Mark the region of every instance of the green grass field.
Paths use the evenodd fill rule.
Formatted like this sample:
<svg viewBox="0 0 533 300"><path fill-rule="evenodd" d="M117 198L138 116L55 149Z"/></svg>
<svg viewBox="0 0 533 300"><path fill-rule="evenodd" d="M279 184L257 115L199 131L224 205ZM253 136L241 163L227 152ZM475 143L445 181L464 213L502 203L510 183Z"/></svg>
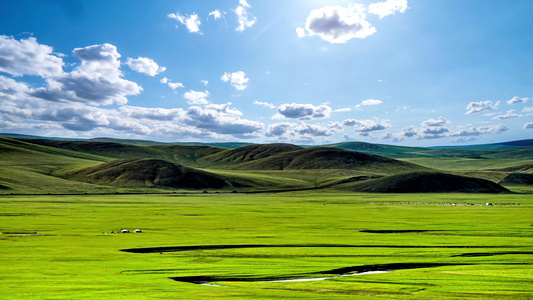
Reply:
<svg viewBox="0 0 533 300"><path fill-rule="evenodd" d="M525 194L480 195L476 194L359 194L327 190L274 194L217 194L25 196L0 196L0 203L0 299L200 299L227 298L239 299L298 298L328 299L533 299L533 196L530 189L521 188ZM385 273L331 278L323 281L267 282L276 279L328 277L337 275L334 269L383 264L425 264L432 267L404 269ZM171 251L148 253L128 253L120 249L213 245L214 249L195 248L189 251ZM171 280L170 277L206 276L213 286ZM142 229L143 233L117 234L119 228ZM215 245L252 245L256 246L224 249ZM408 232L385 233L403 230Z"/></svg>

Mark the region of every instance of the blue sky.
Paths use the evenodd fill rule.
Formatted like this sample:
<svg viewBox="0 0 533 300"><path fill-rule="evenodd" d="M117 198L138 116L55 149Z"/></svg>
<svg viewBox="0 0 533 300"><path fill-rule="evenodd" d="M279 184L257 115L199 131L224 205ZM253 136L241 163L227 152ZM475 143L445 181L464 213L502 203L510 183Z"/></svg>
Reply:
<svg viewBox="0 0 533 300"><path fill-rule="evenodd" d="M453 0L424 1L420 0L333 1L311 0L152 1L0 0L0 132L79 138L106 137L145 139L173 142L198 141L240 141L258 143L285 142L300 144L319 144L352 141L418 146L489 143L531 138L533 131L533 17L533 1Z"/></svg>

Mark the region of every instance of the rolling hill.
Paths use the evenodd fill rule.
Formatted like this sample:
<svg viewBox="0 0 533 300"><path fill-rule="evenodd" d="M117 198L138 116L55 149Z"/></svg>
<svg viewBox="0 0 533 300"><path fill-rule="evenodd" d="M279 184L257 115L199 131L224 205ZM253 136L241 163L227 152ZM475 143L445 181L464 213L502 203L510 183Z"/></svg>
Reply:
<svg viewBox="0 0 533 300"><path fill-rule="evenodd" d="M428 170L427 168L413 164L376 155L369 154L327 147L315 147L281 153L245 163L235 166L234 169L243 170L288 170L333 169L346 169L362 171L367 171L380 174L395 174L404 172Z"/></svg>
<svg viewBox="0 0 533 300"><path fill-rule="evenodd" d="M200 160L201 164L206 165L230 166L247 162L258 160L279 154L304 149L301 147L290 144L281 144L264 144L244 146L236 149L226 150L205 157Z"/></svg>
<svg viewBox="0 0 533 300"><path fill-rule="evenodd" d="M302 147L290 144L249 144L233 149L200 145L177 144L130 140L121 140L117 144L114 139L85 140L41 139L30 136L0 137L0 193L71 193L124 191L149 192L158 190L187 189L233 189L269 191L292 190L324 187L345 189L349 187L362 192L402 192L399 186L404 186L406 190L424 192L415 185L427 185L436 187L435 192L453 191L457 192L482 191L499 188L484 186L479 182L463 179L467 186L458 185L459 179L449 174L483 178L511 187L533 185L530 174L533 169L533 147L527 147L528 141L511 142L499 149L441 149L406 147L355 142L334 144L329 147ZM368 178L360 182L351 182L355 178ZM404 174L398 178L391 175Z"/></svg>
<svg viewBox="0 0 533 300"><path fill-rule="evenodd" d="M80 181L105 185L111 185L125 187L154 187L180 189L217 189L241 185L211 173L157 159L122 159L98 165L72 171L62 172L59 176Z"/></svg>
<svg viewBox="0 0 533 300"><path fill-rule="evenodd" d="M345 185L343 189L360 192L385 193L454 193L507 193L509 190L491 181L477 178L454 175L437 172L415 172L389 176Z"/></svg>

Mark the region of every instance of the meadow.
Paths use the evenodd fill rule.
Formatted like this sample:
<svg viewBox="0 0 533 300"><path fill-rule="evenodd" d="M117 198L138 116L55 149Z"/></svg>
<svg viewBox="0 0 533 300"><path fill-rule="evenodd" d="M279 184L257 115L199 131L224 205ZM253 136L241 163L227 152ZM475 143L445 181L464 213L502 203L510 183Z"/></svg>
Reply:
<svg viewBox="0 0 533 300"><path fill-rule="evenodd" d="M520 194L373 194L347 192L328 189L281 193L174 193L155 195L6 195L0 196L0 282L0 299L210 299L225 298L240 299L299 298L322 299L533 299L533 243L533 196L531 189L522 187ZM364 270L386 270L391 272L341 277L334 276ZM120 228L141 229L142 233L118 234ZM144 253L120 251L141 248L156 248ZM317 277L333 277L325 280L306 281ZM288 279L305 279L301 281L275 281Z"/></svg>

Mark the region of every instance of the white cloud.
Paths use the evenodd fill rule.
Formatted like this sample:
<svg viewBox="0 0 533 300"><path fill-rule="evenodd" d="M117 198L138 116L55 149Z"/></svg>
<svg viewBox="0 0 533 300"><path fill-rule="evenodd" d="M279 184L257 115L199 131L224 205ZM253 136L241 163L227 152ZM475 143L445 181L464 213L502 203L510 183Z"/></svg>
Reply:
<svg viewBox="0 0 533 300"><path fill-rule="evenodd" d="M308 36L318 35L322 39L331 43L345 43L349 40L355 38L365 38L375 33L376 29L365 19L364 8L362 5L352 5L348 7L334 6L326 6L319 9L312 10L306 20L306 28Z"/></svg>
<svg viewBox="0 0 533 300"><path fill-rule="evenodd" d="M201 92L192 90L188 90L184 95L184 98L187 99L189 104L192 105L204 105L209 103L209 101L205 98L209 97L209 92L206 90L205 92Z"/></svg>
<svg viewBox="0 0 533 300"><path fill-rule="evenodd" d="M205 86L207 86L209 82L206 80L200 80L201 83Z"/></svg>
<svg viewBox="0 0 533 300"><path fill-rule="evenodd" d="M278 107L278 113L282 116L286 118L293 119L308 120L312 119L325 118L330 116L331 111L332 111L330 107L324 104L317 106L310 104L301 104L294 103L290 104L284 104Z"/></svg>
<svg viewBox="0 0 533 300"><path fill-rule="evenodd" d="M36 97L52 101L70 101L109 105L113 103L122 104L128 103L126 96L139 94L143 89L134 82L126 80L122 78L123 74L120 70L120 55L117 51L116 47L110 44L103 44L74 49L73 55L81 60L81 64L71 72L47 80L47 88L37 88L31 94Z"/></svg>
<svg viewBox="0 0 533 300"><path fill-rule="evenodd" d="M370 106L379 105L383 103L383 101L375 99L368 99L363 101L359 104L355 106L357 108L361 106Z"/></svg>
<svg viewBox="0 0 533 300"><path fill-rule="evenodd" d="M173 82L169 79L167 77L163 77L160 81L160 83L165 84L167 84L170 88L174 90L178 88L184 88L184 85L182 83L178 82Z"/></svg>
<svg viewBox="0 0 533 300"><path fill-rule="evenodd" d="M222 17L222 13L218 10L213 10L215 11L211 11L208 15L209 16L213 16L214 20L220 19Z"/></svg>
<svg viewBox="0 0 533 300"><path fill-rule="evenodd" d="M286 123L278 123L269 125L265 134L265 136L270 137L274 137L280 139L288 139L287 135L291 126L294 126L294 124L284 122Z"/></svg>
<svg viewBox="0 0 533 300"><path fill-rule="evenodd" d="M194 33L202 34L199 27L201 25L201 21L199 17L196 13L194 13L190 15L182 15L178 12L174 13L172 13L167 15L168 17L176 20L183 25L185 25L189 32Z"/></svg>
<svg viewBox="0 0 533 300"><path fill-rule="evenodd" d="M522 117L522 115L514 113L516 111L512 110L508 110L506 114L502 115L499 115L492 118L494 119L501 120L506 119L517 118Z"/></svg>
<svg viewBox="0 0 533 300"><path fill-rule="evenodd" d="M350 108L341 108L339 109L333 110L333 112L349 112L353 110Z"/></svg>
<svg viewBox="0 0 533 300"><path fill-rule="evenodd" d="M145 74L153 77L154 76L166 70L166 68L158 65L154 60L144 57L140 57L136 59L129 58L127 59L126 64L133 70L137 72Z"/></svg>
<svg viewBox="0 0 533 300"><path fill-rule="evenodd" d="M523 128L526 129L533 129L533 122L529 122L531 123L526 123Z"/></svg>
<svg viewBox="0 0 533 300"><path fill-rule="evenodd" d="M234 11L238 19L239 26L237 28L236 26L236 31L242 32L243 31L247 28L248 28L254 25L256 21L256 17L250 16L247 10L247 9L252 7L246 2L248 1L245 0L239 0L239 4L235 9Z"/></svg>
<svg viewBox="0 0 533 300"><path fill-rule="evenodd" d="M178 82L172 83L174 82L169 82L168 85L170 88L174 90L178 88L184 88L184 85L182 83Z"/></svg>
<svg viewBox="0 0 533 300"><path fill-rule="evenodd" d="M472 127L456 131L450 134L452 136L468 137L475 136L479 136L485 134L496 134L504 132L508 130L508 128L501 124L497 124L499 125L493 125L477 127L477 128Z"/></svg>
<svg viewBox="0 0 533 300"><path fill-rule="evenodd" d="M516 97L516 96L506 102L509 104L525 103L530 99L528 98L524 98Z"/></svg>
<svg viewBox="0 0 533 300"><path fill-rule="evenodd" d="M242 90L246 89L249 78L247 78L245 72L241 71L235 71L237 72L229 73L225 73L221 76L221 80L224 82L228 82L229 81L233 87L234 87L238 90Z"/></svg>
<svg viewBox="0 0 533 300"><path fill-rule="evenodd" d="M438 117L440 118L438 120L432 119L427 120L422 122L421 125L425 127L432 127L439 126L443 126L449 123L449 121L442 117Z"/></svg>
<svg viewBox="0 0 533 300"><path fill-rule="evenodd" d="M274 109L276 108L276 106L272 104L267 102L255 101L254 100L253 104L256 105L264 106L269 108Z"/></svg>
<svg viewBox="0 0 533 300"><path fill-rule="evenodd" d="M497 109L499 102L495 103L494 105L492 101L483 101L479 102L470 102L467 107L468 112L467 110L466 114L478 113L479 112L493 110Z"/></svg>
<svg viewBox="0 0 533 300"><path fill-rule="evenodd" d="M305 29L301 27L297 27L296 30L297 36L300 38L302 38L306 36L305 31Z"/></svg>
<svg viewBox="0 0 533 300"><path fill-rule="evenodd" d="M301 135L308 136L318 137L331 136L333 133L327 128L319 125L307 124L301 124L294 128L295 132Z"/></svg>
<svg viewBox="0 0 533 300"><path fill-rule="evenodd" d="M533 113L533 107L524 107L522 111L524 113Z"/></svg>
<svg viewBox="0 0 533 300"><path fill-rule="evenodd" d="M264 128L264 124L259 122L243 119L240 118L242 114L241 112L235 109L230 109L231 102L224 104L211 104L207 105L203 108L196 106L190 107L183 122L188 125L219 134L237 136L245 138L248 137L255 137L258 135L258 131Z"/></svg>
<svg viewBox="0 0 533 300"><path fill-rule="evenodd" d="M31 37L26 39L16 40L12 37L0 35L0 72L4 72L14 76L35 75L46 78L62 76L64 63L62 59L58 54L54 55L52 47L45 45L39 44L35 38Z"/></svg>
<svg viewBox="0 0 533 300"><path fill-rule="evenodd" d="M366 133L374 131L379 131L387 129L391 127L386 120L381 120L375 116L373 119L367 119L363 120L351 119L344 120L342 123L343 126L356 127L354 131L360 133Z"/></svg>
<svg viewBox="0 0 533 300"><path fill-rule="evenodd" d="M368 12L372 14L378 15L380 19L386 16L394 14L398 12L404 13L409 7L408 6L407 0L387 0L387 1L370 4L368 7Z"/></svg>
<svg viewBox="0 0 533 300"><path fill-rule="evenodd" d="M132 106L123 106L119 108L121 115L127 117L135 119L139 119L161 121L173 121L181 119L185 116L185 111L180 108L169 109L163 108L151 108Z"/></svg>
<svg viewBox="0 0 533 300"><path fill-rule="evenodd" d="M402 129L401 136L406 137L413 137L418 135L417 131L415 130L417 129L412 126L407 126Z"/></svg>

